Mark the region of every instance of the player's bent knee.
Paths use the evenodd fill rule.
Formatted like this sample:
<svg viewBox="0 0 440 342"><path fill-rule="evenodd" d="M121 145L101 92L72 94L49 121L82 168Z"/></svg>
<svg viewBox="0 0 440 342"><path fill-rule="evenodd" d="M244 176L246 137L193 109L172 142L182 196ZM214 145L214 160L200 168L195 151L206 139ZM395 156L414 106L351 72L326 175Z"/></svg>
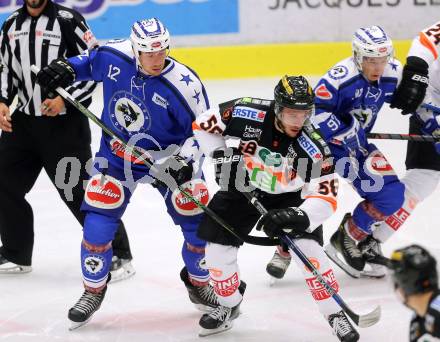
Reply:
<svg viewBox="0 0 440 342"><path fill-rule="evenodd" d="M88 212L86 216L84 226L84 233L83 231L84 240L88 241L93 244L100 245L104 245L113 240L119 225L119 219L117 218L107 216L92 212Z"/></svg>
<svg viewBox="0 0 440 342"><path fill-rule="evenodd" d="M208 268L221 268L222 265L231 265L237 263L237 257L238 249L237 247L222 245L214 243L208 243L205 250L205 256L206 264Z"/></svg>

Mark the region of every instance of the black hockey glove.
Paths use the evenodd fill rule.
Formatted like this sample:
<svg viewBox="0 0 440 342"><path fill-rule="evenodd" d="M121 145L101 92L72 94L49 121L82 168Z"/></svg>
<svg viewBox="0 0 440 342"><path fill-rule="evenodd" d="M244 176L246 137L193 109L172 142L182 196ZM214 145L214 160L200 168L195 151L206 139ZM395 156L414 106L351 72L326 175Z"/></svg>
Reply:
<svg viewBox="0 0 440 342"><path fill-rule="evenodd" d="M237 172L237 170L242 170L239 166L243 156L241 152L236 148L228 148L224 148L218 149L212 152L211 156L213 160L215 167L215 177L217 183L221 188L222 191L232 191L236 190L236 186L235 186L237 175L243 177L243 181L239 183L244 185L246 177L246 172L243 168L243 172Z"/></svg>
<svg viewBox="0 0 440 342"><path fill-rule="evenodd" d="M175 185L167 181L167 175L171 176L177 185L180 186L192 179L193 172L193 168L192 164L188 164L183 157L178 155L174 155L169 158L163 163L157 166L158 171L158 175L152 175L157 179L151 184L155 187L161 186L165 187L169 187L173 188ZM165 173L165 177L161 177L160 174L161 170Z"/></svg>
<svg viewBox="0 0 440 342"><path fill-rule="evenodd" d="M402 110L402 114L408 114L416 111L416 110L422 102L425 96L428 85L428 64L422 59L418 57L412 56L407 58L407 64L403 67L402 79L394 93L390 106L392 108L397 108Z"/></svg>
<svg viewBox="0 0 440 342"><path fill-rule="evenodd" d="M282 236L280 235L286 234L293 237L300 235L306 231L310 224L308 216L305 212L298 208L294 207L293 208L289 207L284 209L273 209L269 211L260 219L257 225L257 230L263 229L266 235L272 238Z"/></svg>
<svg viewBox="0 0 440 342"><path fill-rule="evenodd" d="M72 84L76 76L74 70L70 64L63 57L58 59L54 60L48 65L44 67L38 72L37 77L37 83L42 87L51 92L54 92L57 87L61 87L64 88Z"/></svg>

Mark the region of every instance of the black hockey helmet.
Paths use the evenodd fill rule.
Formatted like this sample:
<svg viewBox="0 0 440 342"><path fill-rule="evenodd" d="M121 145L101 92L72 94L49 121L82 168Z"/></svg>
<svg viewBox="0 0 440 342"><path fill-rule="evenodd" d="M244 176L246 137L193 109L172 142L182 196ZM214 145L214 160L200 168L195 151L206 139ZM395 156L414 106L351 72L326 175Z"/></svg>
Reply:
<svg viewBox="0 0 440 342"><path fill-rule="evenodd" d="M417 245L410 245L410 246L394 251L391 257L392 263L392 278L395 288L400 288L406 296L416 294L423 293L438 289L438 276L436 266L436 261L432 255L430 255L428 251L422 247Z"/></svg>
<svg viewBox="0 0 440 342"><path fill-rule="evenodd" d="M289 76L285 75L277 84L274 90L274 96L276 108L275 112L278 112L282 109L279 107L285 107L294 109L305 110L312 110L314 105L314 93L308 82L305 77L301 76Z"/></svg>

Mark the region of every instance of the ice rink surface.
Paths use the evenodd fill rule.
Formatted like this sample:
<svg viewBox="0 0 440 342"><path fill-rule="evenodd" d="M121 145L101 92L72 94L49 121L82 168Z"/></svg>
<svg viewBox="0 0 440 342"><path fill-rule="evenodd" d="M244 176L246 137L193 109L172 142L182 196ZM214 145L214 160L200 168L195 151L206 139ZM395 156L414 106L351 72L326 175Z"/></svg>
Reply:
<svg viewBox="0 0 440 342"><path fill-rule="evenodd" d="M87 325L73 332L68 331L67 311L78 299L83 291L79 260L81 228L59 198L47 175L43 172L28 197L34 209L35 225L35 241L32 273L21 275L4 275L0 277L0 342L37 341L86 341L95 342L179 341L302 342L335 341L327 322L321 317L307 289L300 270L293 263L284 279L270 287L265 268L273 253L273 248L246 245L240 249L239 256L241 275L248 285L241 308L242 314L236 321L233 329L222 334L201 338L197 337L200 314L189 302L186 290L178 275L183 265L180 254L183 239L179 230L167 215L161 198L153 188L145 185L139 186L123 218L128 231L134 257L133 263L138 274L126 281L110 285L103 305ZM353 280L335 266L343 297L357 312L367 312L378 304L382 305L382 320L373 327L359 330L362 341L407 341L410 312L397 301L387 278L379 280ZM440 232L439 193L438 189L431 197L420 205L404 226L384 247L386 257L395 248L417 242L428 248L436 257L440 257ZM212 104L243 96L271 98L277 79L210 81L205 82ZM324 225L324 234L326 242L339 224L344 213L353 209L360 199L346 183L341 183L338 212ZM374 132L407 133L408 119L385 107L380 114ZM406 143L402 141L376 141L398 173L403 177ZM99 131L92 122L95 149L100 135ZM95 102L93 109L98 112L100 104Z"/></svg>

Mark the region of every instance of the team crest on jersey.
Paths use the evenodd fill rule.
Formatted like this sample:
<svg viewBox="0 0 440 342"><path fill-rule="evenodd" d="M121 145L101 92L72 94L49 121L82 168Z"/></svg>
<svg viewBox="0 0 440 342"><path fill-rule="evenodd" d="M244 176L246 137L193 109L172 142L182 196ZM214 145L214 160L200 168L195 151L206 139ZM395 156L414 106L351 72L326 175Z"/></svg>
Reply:
<svg viewBox="0 0 440 342"><path fill-rule="evenodd" d="M111 120L115 128L131 136L138 133L142 133L148 131L151 126L151 116L146 106L142 100L132 94L125 91L118 91L112 97L109 104L109 110Z"/></svg>
<svg viewBox="0 0 440 342"><path fill-rule="evenodd" d="M324 100L328 100L332 99L333 95L332 94L327 88L325 84L321 84L315 91L315 93L316 97L317 97Z"/></svg>
<svg viewBox="0 0 440 342"><path fill-rule="evenodd" d="M346 66L342 65L338 65L328 71L328 73L329 77L335 80L338 80L343 78L348 75L348 69Z"/></svg>
<svg viewBox="0 0 440 342"><path fill-rule="evenodd" d="M172 203L176 211L180 214L186 216L192 216L200 214L204 211L200 208L192 201L184 195L182 193L178 188L172 193ZM196 180L185 183L181 186L187 192L204 205L207 205L209 201L209 194L208 189L205 182L200 179L196 179Z"/></svg>

